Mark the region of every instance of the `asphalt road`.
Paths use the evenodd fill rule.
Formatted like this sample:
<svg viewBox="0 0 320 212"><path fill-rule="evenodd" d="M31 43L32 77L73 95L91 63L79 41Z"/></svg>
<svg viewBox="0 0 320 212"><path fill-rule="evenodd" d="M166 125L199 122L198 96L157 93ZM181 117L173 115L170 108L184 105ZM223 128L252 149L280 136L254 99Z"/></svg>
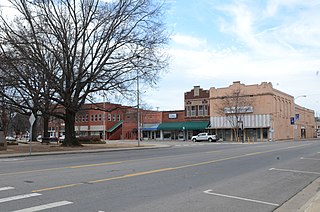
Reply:
<svg viewBox="0 0 320 212"><path fill-rule="evenodd" d="M53 211L72 211L99 212L122 211L138 212L161 211L165 212L214 211L222 212L227 211L273 211L313 181L320 176L320 141L302 141L298 142L281 142L246 144L203 143L181 142L173 142L171 148L94 153L86 154L75 154L18 158L0 158L0 211L19 211L27 212L44 210Z"/></svg>

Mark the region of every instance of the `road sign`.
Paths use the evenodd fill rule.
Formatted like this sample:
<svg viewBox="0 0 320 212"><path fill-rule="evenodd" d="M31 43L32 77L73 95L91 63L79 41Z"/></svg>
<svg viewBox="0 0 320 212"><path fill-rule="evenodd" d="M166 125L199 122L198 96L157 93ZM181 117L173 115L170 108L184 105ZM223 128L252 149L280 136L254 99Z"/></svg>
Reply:
<svg viewBox="0 0 320 212"><path fill-rule="evenodd" d="M34 125L32 124L34 123L36 119L33 113L30 115L29 121L30 125Z"/></svg>
<svg viewBox="0 0 320 212"><path fill-rule="evenodd" d="M296 124L295 123L294 117L290 117L290 124L292 125Z"/></svg>

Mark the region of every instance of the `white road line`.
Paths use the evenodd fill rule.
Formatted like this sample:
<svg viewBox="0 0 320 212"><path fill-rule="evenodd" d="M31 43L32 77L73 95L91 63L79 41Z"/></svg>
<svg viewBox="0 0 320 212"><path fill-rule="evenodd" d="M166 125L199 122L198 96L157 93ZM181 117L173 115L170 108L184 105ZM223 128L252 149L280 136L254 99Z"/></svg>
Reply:
<svg viewBox="0 0 320 212"><path fill-rule="evenodd" d="M12 187L8 186L10 187L4 187L0 188L0 191L3 191L15 189L16 188Z"/></svg>
<svg viewBox="0 0 320 212"><path fill-rule="evenodd" d="M314 172L304 171L298 170L284 169L271 168L268 170L273 171L271 170L278 171L291 172L298 173L309 174L313 174L320 175L320 173L318 172Z"/></svg>
<svg viewBox="0 0 320 212"><path fill-rule="evenodd" d="M320 161L320 159L316 158L306 158L302 157L299 159L306 160L311 160Z"/></svg>
<svg viewBox="0 0 320 212"><path fill-rule="evenodd" d="M42 195L43 194L35 193L30 193L32 194L27 194L15 196L5 198L1 198L0 201L0 203L11 201L22 199L29 198L29 197L33 197Z"/></svg>
<svg viewBox="0 0 320 212"><path fill-rule="evenodd" d="M66 205L73 204L73 202L65 201L59 201L61 202L56 202L48 204L41 205L33 207L23 209L14 211L15 212L33 212L49 209L57 207L65 206Z"/></svg>
<svg viewBox="0 0 320 212"><path fill-rule="evenodd" d="M6 162L19 161L24 160L25 159L14 158L11 158L7 159L0 159L0 162Z"/></svg>
<svg viewBox="0 0 320 212"><path fill-rule="evenodd" d="M204 193L212 195L224 197L229 198L240 200L252 202L257 203L269 205L275 206L279 206L279 204L275 203L273 203L257 200L245 198L233 196L221 194L215 193L213 193L211 189L209 190L204 191Z"/></svg>

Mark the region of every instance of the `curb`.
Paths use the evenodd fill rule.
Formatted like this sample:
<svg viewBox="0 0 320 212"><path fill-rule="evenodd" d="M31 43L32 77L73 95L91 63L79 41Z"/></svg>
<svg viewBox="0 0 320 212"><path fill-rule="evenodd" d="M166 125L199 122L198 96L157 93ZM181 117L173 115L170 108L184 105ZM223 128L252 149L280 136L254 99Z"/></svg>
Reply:
<svg viewBox="0 0 320 212"><path fill-rule="evenodd" d="M31 156L29 153L11 154L6 154L0 155L0 158L6 158L25 157L38 156L55 155L74 154L90 153L109 152L121 151L136 150L154 149L165 148L169 148L173 146L169 145L152 145L154 146L139 147L135 147L129 148L131 147L123 148L110 148L100 149L80 150L63 151L45 152L35 152L31 153Z"/></svg>
<svg viewBox="0 0 320 212"><path fill-rule="evenodd" d="M294 211L301 212L319 212L320 210L320 177L319 177L308 185L303 189L291 198L278 208L273 212L290 212Z"/></svg>

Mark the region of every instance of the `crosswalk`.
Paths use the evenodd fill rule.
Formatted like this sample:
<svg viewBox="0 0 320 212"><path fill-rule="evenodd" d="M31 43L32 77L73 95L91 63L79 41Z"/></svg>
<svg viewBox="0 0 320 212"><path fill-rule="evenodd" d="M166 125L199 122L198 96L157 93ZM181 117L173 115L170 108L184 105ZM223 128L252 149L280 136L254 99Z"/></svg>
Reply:
<svg viewBox="0 0 320 212"><path fill-rule="evenodd" d="M15 210L5 209L6 207L5 203L9 202L22 200L27 199L31 199L31 202L32 198L42 196L42 194L38 193L19 194L17 195L10 196L6 196L8 191L11 190L15 190L15 187L9 186L5 186L7 187L0 187L1 196L0 201L0 207L1 212L4 211L23 212L33 212L46 210L73 204L73 202L67 201L66 200L39 205L31 206L33 207L22 208ZM36 201L32 201L34 202L36 202Z"/></svg>

